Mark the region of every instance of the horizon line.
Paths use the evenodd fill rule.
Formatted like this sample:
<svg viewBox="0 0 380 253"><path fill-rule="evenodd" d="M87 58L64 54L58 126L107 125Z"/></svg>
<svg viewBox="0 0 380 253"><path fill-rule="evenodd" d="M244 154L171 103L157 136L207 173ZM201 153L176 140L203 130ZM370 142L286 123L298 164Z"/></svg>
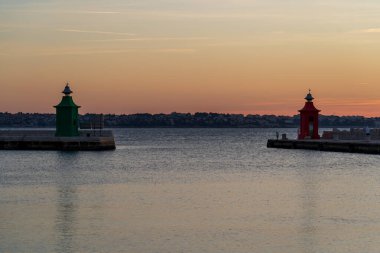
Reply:
<svg viewBox="0 0 380 253"><path fill-rule="evenodd" d="M88 112L81 114L80 112L79 115L86 115L90 114L101 115L101 114L106 115L139 115L144 114L157 115L164 114L162 115L181 114L187 114L194 115L198 113L214 114L225 115L243 115L244 117L251 116L266 116L287 117L293 117L301 115L299 114L288 115L282 114L256 114L250 113L246 114L242 113L238 113L216 112L209 112L205 111L191 112L180 112L172 111L174 112L167 113L163 112L157 113L142 112L130 113L113 113L109 112L105 113ZM380 115L376 116L353 115L343 115L329 114L327 115L323 114L319 114L319 116L332 117L330 116L337 117L353 117L374 118L380 118ZM0 111L0 114L7 114L5 113L12 114L57 114L54 112L16 112Z"/></svg>

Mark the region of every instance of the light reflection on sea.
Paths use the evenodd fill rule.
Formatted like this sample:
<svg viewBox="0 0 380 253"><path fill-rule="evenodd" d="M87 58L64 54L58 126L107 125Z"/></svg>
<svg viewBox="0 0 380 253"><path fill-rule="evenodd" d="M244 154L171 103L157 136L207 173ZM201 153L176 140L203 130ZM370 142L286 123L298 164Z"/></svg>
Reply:
<svg viewBox="0 0 380 253"><path fill-rule="evenodd" d="M119 147L116 151L98 152L60 152L0 151L0 252L238 252L377 252L380 247L380 187L379 156L294 150L266 149L266 139L275 135L275 129L117 129L115 133ZM280 130L294 136L295 129Z"/></svg>

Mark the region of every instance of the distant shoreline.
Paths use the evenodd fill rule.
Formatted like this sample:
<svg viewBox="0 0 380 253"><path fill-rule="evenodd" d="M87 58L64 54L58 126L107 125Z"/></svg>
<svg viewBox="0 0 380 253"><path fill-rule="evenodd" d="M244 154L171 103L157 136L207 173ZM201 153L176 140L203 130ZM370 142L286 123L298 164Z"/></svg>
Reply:
<svg viewBox="0 0 380 253"><path fill-rule="evenodd" d="M263 115L224 114L220 113L195 113L193 114L187 113L155 114L142 113L138 114L121 115L113 114L103 114L105 128L298 128L299 124L299 115L289 116ZM0 113L0 128L55 128L55 114L31 113ZM331 128L336 127L340 128L357 127L380 127L380 117L367 118L362 116L329 116L321 115L319 120L321 128ZM99 118L99 114L83 114L79 119L81 124L87 124L94 121L95 118Z"/></svg>

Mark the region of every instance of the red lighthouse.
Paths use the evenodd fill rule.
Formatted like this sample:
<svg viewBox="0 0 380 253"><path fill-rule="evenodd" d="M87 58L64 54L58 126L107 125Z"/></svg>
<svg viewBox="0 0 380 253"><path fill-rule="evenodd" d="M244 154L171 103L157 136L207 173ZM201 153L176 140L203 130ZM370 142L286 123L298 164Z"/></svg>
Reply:
<svg viewBox="0 0 380 253"><path fill-rule="evenodd" d="M318 131L318 119L320 110L316 109L312 101L314 99L311 93L310 89L309 92L305 98L306 100L304 107L300 110L299 109L300 115L300 127L298 137L298 139L319 139L320 137Z"/></svg>

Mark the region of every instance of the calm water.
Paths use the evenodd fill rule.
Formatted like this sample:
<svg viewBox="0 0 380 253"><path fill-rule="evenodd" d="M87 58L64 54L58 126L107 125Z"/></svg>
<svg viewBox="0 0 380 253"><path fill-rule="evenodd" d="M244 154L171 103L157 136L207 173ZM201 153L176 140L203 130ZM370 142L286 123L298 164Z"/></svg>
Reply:
<svg viewBox="0 0 380 253"><path fill-rule="evenodd" d="M224 252L228 253L253 252L325 252L380 252L380 156L293 150L266 149L266 138L273 137L276 130L236 129L121 129L115 131L118 147L116 151L98 152L64 152L0 151L0 252L141 252L145 253L188 252ZM296 133L293 128L281 132Z"/></svg>

